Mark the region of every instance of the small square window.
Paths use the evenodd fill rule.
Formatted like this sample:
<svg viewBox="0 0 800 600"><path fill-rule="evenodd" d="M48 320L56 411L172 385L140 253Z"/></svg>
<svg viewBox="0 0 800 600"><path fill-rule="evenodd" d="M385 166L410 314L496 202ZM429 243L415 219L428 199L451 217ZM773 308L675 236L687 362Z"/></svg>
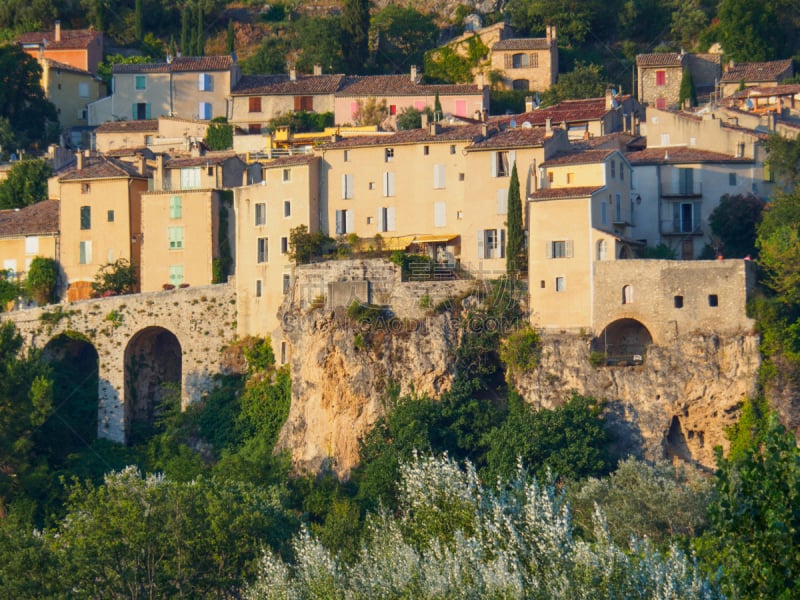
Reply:
<svg viewBox="0 0 800 600"><path fill-rule="evenodd" d="M262 226L266 224L266 203L255 203L255 226Z"/></svg>
<svg viewBox="0 0 800 600"><path fill-rule="evenodd" d="M718 307L718 295L716 294L711 294L709 295L708 296L708 303L710 307Z"/></svg>
<svg viewBox="0 0 800 600"><path fill-rule="evenodd" d="M288 169L283 169L282 174L282 179L285 183L291 181L291 169L286 168Z"/></svg>
<svg viewBox="0 0 800 600"><path fill-rule="evenodd" d="M369 182L368 188L370 189L368 190L374 190L375 188L375 182Z"/></svg>
<svg viewBox="0 0 800 600"><path fill-rule="evenodd" d="M290 289L290 282L291 284L290 274L283 274L282 283L282 289L284 294L288 293Z"/></svg>
<svg viewBox="0 0 800 600"><path fill-rule="evenodd" d="M343 156L344 162L350 162L350 150L344 150Z"/></svg>
<svg viewBox="0 0 800 600"><path fill-rule="evenodd" d="M546 284L545 280L540 280L540 287L541 289L545 289L546 288Z"/></svg>
<svg viewBox="0 0 800 600"><path fill-rule="evenodd" d="M548 171L547 175L547 179L549 183L552 183L554 179L554 175L552 171Z"/></svg>
<svg viewBox="0 0 800 600"><path fill-rule="evenodd" d="M456 216L457 219L463 219L463 211L457 211Z"/></svg>
<svg viewBox="0 0 800 600"><path fill-rule="evenodd" d="M683 306L683 300L684 300L682 295L675 295L674 298L674 307L677 308L682 308Z"/></svg>
<svg viewBox="0 0 800 600"><path fill-rule="evenodd" d="M291 217L291 201L287 200L283 203L284 209L284 217L289 218L287 217Z"/></svg>
<svg viewBox="0 0 800 600"><path fill-rule="evenodd" d="M207 166L207 174L209 177L213 177L214 175L214 168L213 166L209 166L208 168Z"/></svg>
<svg viewBox="0 0 800 600"><path fill-rule="evenodd" d="M281 253L283 254L287 254L289 249L288 248L288 237L284 236L282 237L281 238Z"/></svg>
<svg viewBox="0 0 800 600"><path fill-rule="evenodd" d="M114 210L108 210L107 213L107 221L110 222L114 222L115 218L115 215Z"/></svg>
<svg viewBox="0 0 800 600"><path fill-rule="evenodd" d="M455 155L456 153L456 146L454 145L450 145L450 153L451 155Z"/></svg>
<svg viewBox="0 0 800 600"><path fill-rule="evenodd" d="M729 173L729 185L732 186L736 186L737 184L737 177L736 173Z"/></svg>
<svg viewBox="0 0 800 600"><path fill-rule="evenodd" d="M264 263L268 261L268 238L257 238L257 263Z"/></svg>
<svg viewBox="0 0 800 600"><path fill-rule="evenodd" d="M257 297L261 297L262 295L262 280L258 279L257 281L256 279L255 292L255 296Z"/></svg>
<svg viewBox="0 0 800 600"><path fill-rule="evenodd" d="M146 88L146 76L144 75L136 75L135 78L135 89L138 90L145 90Z"/></svg>
<svg viewBox="0 0 800 600"><path fill-rule="evenodd" d="M565 277L556 277L555 280L555 290L556 292L560 292L565 291L566 287Z"/></svg>
<svg viewBox="0 0 800 600"><path fill-rule="evenodd" d="M82 183L81 188L81 193L84 194L89 194L91 191L91 184L89 183Z"/></svg>
<svg viewBox="0 0 800 600"><path fill-rule="evenodd" d="M366 219L366 224L369 225L373 223L373 218L370 216L369 215Z"/></svg>
<svg viewBox="0 0 800 600"><path fill-rule="evenodd" d="M430 155L429 154L429 150L430 150L429 146L425 145L424 147L423 145L423 154L426 156Z"/></svg>
<svg viewBox="0 0 800 600"><path fill-rule="evenodd" d="M394 149L392 148L386 148L385 151L385 162L390 162L393 160L394 156Z"/></svg>
<svg viewBox="0 0 800 600"><path fill-rule="evenodd" d="M460 181L464 181L465 179L465 174L463 173L459 173L458 176L458 180Z"/></svg>

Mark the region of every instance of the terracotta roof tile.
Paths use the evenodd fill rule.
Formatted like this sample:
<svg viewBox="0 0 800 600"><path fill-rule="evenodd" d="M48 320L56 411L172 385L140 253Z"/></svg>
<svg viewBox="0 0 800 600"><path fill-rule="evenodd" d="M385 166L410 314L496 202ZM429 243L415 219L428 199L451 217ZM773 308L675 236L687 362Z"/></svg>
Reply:
<svg viewBox="0 0 800 600"><path fill-rule="evenodd" d="M95 133L108 133L131 132L157 132L159 128L158 120L135 120L131 121L109 121L102 124L95 129Z"/></svg>
<svg viewBox="0 0 800 600"><path fill-rule="evenodd" d="M581 187L549 188L539 190L528 195L528 199L534 201L561 199L580 198L586 198L605 186L583 186Z"/></svg>
<svg viewBox="0 0 800 600"><path fill-rule="evenodd" d="M232 158L238 158L237 154L233 152L222 152L218 153L208 153L202 156L197 157L175 158L165 161L165 167L170 168L175 168L190 167L212 165L219 165Z"/></svg>
<svg viewBox="0 0 800 600"><path fill-rule="evenodd" d="M229 70L234 63L232 57L227 55L219 56L185 57L176 57L171 62L157 63L127 64L114 64L112 70L113 74L142 74L151 73L225 71Z"/></svg>
<svg viewBox="0 0 800 600"><path fill-rule="evenodd" d="M295 166L309 164L319 159L318 157L312 154L308 154L304 155L296 155L276 158L259 163L265 168L279 168L291 166Z"/></svg>
<svg viewBox="0 0 800 600"><path fill-rule="evenodd" d="M17 210L13 209L7 210L0 210L0 237L12 237L28 235L36 235L56 233L59 231L59 200L46 200Z"/></svg>
<svg viewBox="0 0 800 600"><path fill-rule="evenodd" d="M551 120L552 125L557 125L563 122L569 123L574 122L600 119L613 109L606 108L606 98L596 98L564 101L555 105L516 115L510 115L492 118L490 122L508 124L513 118L519 126L526 121L535 126L545 125L548 116ZM623 102L630 98L630 96L622 96L618 101Z"/></svg>
<svg viewBox="0 0 800 600"><path fill-rule="evenodd" d="M80 170L77 169L77 164L75 164L60 177L58 181L76 181L90 179L140 178L146 178L148 173L142 174L136 170L135 166L117 159L100 156L84 157L84 167Z"/></svg>
<svg viewBox="0 0 800 600"><path fill-rule="evenodd" d="M738 158L731 155L683 146L673 146L671 147L651 148L626 154L627 158L632 165L653 164L669 164L692 163L717 163L721 162L732 163L753 163L751 158Z"/></svg>
<svg viewBox="0 0 800 600"><path fill-rule="evenodd" d="M792 59L774 61L743 63L736 64L728 68L723 74L721 79L721 83L738 83L742 81L748 82L771 81L775 81L781 76L785 74L791 76L793 68Z"/></svg>
<svg viewBox="0 0 800 600"><path fill-rule="evenodd" d="M451 95L482 94L480 86L469 84L421 84L411 80L410 75L377 75L375 76L347 76L342 79L339 90L334 94L338 97L358 97L374 95L392 95L396 96L411 95L435 95L438 91L439 95Z"/></svg>
<svg viewBox="0 0 800 600"><path fill-rule="evenodd" d="M56 41L55 30L24 33L17 38L17 42L23 45L38 44L40 45L46 41L46 48L51 50L60 49L87 49L95 39L102 36L101 32L90 30L71 30L61 28L61 41Z"/></svg>
<svg viewBox="0 0 800 600"><path fill-rule="evenodd" d="M550 46L550 42L545 38L511 38L499 41L492 46L491 51L497 51L533 50L547 50Z"/></svg>
<svg viewBox="0 0 800 600"><path fill-rule="evenodd" d="M548 167L563 165L580 164L590 164L602 162L610 155L618 151L615 149L590 149L588 150L581 150L570 152L560 152L549 158L541 166Z"/></svg>
<svg viewBox="0 0 800 600"><path fill-rule="evenodd" d="M499 131L495 129L490 130L487 138L475 142L471 145L467 147L467 151L513 148L525 148L542 146L548 133L542 128L527 128L517 127L515 128L509 128Z"/></svg>
<svg viewBox="0 0 800 600"><path fill-rule="evenodd" d="M45 59L51 69L57 69L65 71L93 77L94 75L88 71L74 66L50 59Z"/></svg>
<svg viewBox="0 0 800 600"><path fill-rule="evenodd" d="M340 149L367 146L388 146L410 144L462 141L472 142L481 137L481 125L463 125L461 126L444 126L434 135L427 129L420 129L405 130L392 133L383 133L368 135L360 135L349 137L321 146L321 149Z"/></svg>
<svg viewBox="0 0 800 600"><path fill-rule="evenodd" d="M640 54L636 56L636 62L638 67L682 67L685 54L675 53L652 53L650 54Z"/></svg>
<svg viewBox="0 0 800 600"><path fill-rule="evenodd" d="M299 75L295 80L291 80L288 75L251 75L242 77L232 92L233 95L249 95L253 94L266 95L324 94L331 94L337 91L345 76L340 74L331 75Z"/></svg>
<svg viewBox="0 0 800 600"><path fill-rule="evenodd" d="M727 98L737 99L750 97L763 96L771 97L774 96L790 96L800 94L800 84L788 84L784 85L778 85L764 86L748 87L743 90L740 90L729 96Z"/></svg>

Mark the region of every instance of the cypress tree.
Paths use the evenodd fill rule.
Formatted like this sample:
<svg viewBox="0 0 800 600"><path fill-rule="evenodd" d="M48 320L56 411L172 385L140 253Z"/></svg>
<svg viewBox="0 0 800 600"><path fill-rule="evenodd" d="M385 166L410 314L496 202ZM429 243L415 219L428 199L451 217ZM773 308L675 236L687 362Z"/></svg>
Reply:
<svg viewBox="0 0 800 600"><path fill-rule="evenodd" d="M135 0L135 7L134 34L136 41L142 42L144 36L143 27L143 0Z"/></svg>
<svg viewBox="0 0 800 600"><path fill-rule="evenodd" d="M691 106L697 106L697 98L696 89L690 69L684 69L683 72L679 92L679 102L680 108L683 108L686 100L690 100Z"/></svg>
<svg viewBox="0 0 800 600"><path fill-rule="evenodd" d="M351 73L358 73L362 71L367 61L369 49L368 43L370 22L369 5L369 0L345 0L342 15L342 48L345 60Z"/></svg>
<svg viewBox="0 0 800 600"><path fill-rule="evenodd" d="M440 119L443 115L442 106L440 100L438 91L435 92L434 107L434 116L438 115Z"/></svg>
<svg viewBox="0 0 800 600"><path fill-rule="evenodd" d="M181 16L181 31L180 50L183 55L191 55L190 40L189 19L190 15L189 6L185 6Z"/></svg>
<svg viewBox="0 0 800 600"><path fill-rule="evenodd" d="M522 223L522 207L516 162L514 162L509 185L507 207L507 234L506 259L507 273L511 274L522 269L526 262L523 255L524 237Z"/></svg>
<svg viewBox="0 0 800 600"><path fill-rule="evenodd" d="M228 24L226 36L226 49L228 54L232 54L235 49L235 34L234 27L232 19L229 19Z"/></svg>
<svg viewBox="0 0 800 600"><path fill-rule="evenodd" d="M197 10L197 26L195 38L195 56L204 56L204 47L205 41L204 34L203 7L198 3Z"/></svg>

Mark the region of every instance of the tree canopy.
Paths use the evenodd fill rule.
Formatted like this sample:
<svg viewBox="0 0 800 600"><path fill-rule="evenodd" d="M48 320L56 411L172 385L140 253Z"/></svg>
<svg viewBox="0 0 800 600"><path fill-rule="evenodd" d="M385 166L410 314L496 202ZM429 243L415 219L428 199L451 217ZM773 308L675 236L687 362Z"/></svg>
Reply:
<svg viewBox="0 0 800 600"><path fill-rule="evenodd" d="M47 199L48 195L48 185L47 181L52 171L47 162L42 159L27 159L15 163L10 170L6 181L0 181L0 209L15 208L22 208Z"/></svg>

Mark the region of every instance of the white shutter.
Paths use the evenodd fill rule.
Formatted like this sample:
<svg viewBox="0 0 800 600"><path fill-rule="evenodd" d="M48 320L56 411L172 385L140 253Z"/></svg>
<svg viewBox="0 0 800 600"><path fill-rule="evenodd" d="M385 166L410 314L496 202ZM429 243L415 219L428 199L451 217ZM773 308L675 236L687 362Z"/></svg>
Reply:
<svg viewBox="0 0 800 600"><path fill-rule="evenodd" d="M546 244L546 248L545 255L547 259L552 259L553 257L553 245L552 241L546 241L545 244Z"/></svg>
<svg viewBox="0 0 800 600"><path fill-rule="evenodd" d="M353 197L354 185L354 174L342 174L342 199L350 199Z"/></svg>
<svg viewBox="0 0 800 600"><path fill-rule="evenodd" d="M39 250L39 236L25 236L25 251L26 255L33 255L38 254Z"/></svg>
<svg viewBox="0 0 800 600"><path fill-rule="evenodd" d="M379 207L377 213L377 228L379 232L386 232L386 227L385 210L383 207Z"/></svg>
<svg viewBox="0 0 800 600"><path fill-rule="evenodd" d="M396 227L395 211L395 207L387 207L387 231L395 231Z"/></svg>
<svg viewBox="0 0 800 600"><path fill-rule="evenodd" d="M496 210L498 215L504 215L508 213L508 189L500 189L496 191Z"/></svg>
<svg viewBox="0 0 800 600"><path fill-rule="evenodd" d="M355 228L354 223L354 211L351 209L349 209L345 211L346 213L346 233L350 233L354 232Z"/></svg>
<svg viewBox="0 0 800 600"><path fill-rule="evenodd" d="M446 178L446 165L442 164L434 164L434 189L443 189L447 186L445 184Z"/></svg>
<svg viewBox="0 0 800 600"><path fill-rule="evenodd" d="M335 214L336 218L336 223L335 228L336 234L344 234L344 224L345 226L344 215L345 211L337 210Z"/></svg>
<svg viewBox="0 0 800 600"><path fill-rule="evenodd" d="M477 230L477 255L479 260L485 258L484 254L485 254L485 230Z"/></svg>
<svg viewBox="0 0 800 600"><path fill-rule="evenodd" d="M435 202L434 205L434 227L446 227L446 203L442 202Z"/></svg>
<svg viewBox="0 0 800 600"><path fill-rule="evenodd" d="M491 166L491 177L497 177L497 163L498 159L497 156L498 152L490 152Z"/></svg>
<svg viewBox="0 0 800 600"><path fill-rule="evenodd" d="M573 256L573 241L571 240L566 240L565 245L565 257L568 258L572 258Z"/></svg>
<svg viewBox="0 0 800 600"><path fill-rule="evenodd" d="M509 151L508 158L509 156L509 177L516 161L516 151Z"/></svg>
<svg viewBox="0 0 800 600"><path fill-rule="evenodd" d="M383 172L383 193L384 197L389 197L395 195L395 172Z"/></svg>

